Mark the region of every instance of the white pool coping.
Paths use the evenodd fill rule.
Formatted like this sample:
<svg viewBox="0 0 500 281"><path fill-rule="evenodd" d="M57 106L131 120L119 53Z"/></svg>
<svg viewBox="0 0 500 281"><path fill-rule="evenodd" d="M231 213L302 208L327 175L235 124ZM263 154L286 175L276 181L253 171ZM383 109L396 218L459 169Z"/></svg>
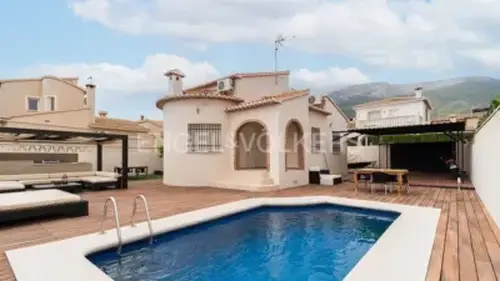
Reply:
<svg viewBox="0 0 500 281"><path fill-rule="evenodd" d="M440 209L344 198L323 196L305 197L259 198L242 200L158 219L153 221L154 232L159 234L263 206L308 205L327 203L397 212L401 214L384 233L345 278L344 281L402 281L424 281L426 276L440 214ZM103 234L95 233L34 246L7 251L7 256L17 281L38 281L42 280L59 281L109 281L113 280L97 267L87 260L85 256L117 245L116 230L111 230ZM146 223L141 223L134 227L126 226L122 228L122 235L124 243L128 243L149 237L149 231ZM96 224L96 229L100 226Z"/></svg>

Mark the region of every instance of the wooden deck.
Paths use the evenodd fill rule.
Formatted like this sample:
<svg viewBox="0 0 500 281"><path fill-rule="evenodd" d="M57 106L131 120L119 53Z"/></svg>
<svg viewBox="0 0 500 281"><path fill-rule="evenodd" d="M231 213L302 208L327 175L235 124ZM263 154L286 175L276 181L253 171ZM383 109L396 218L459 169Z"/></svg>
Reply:
<svg viewBox="0 0 500 281"><path fill-rule="evenodd" d="M459 192L453 189L427 188L413 187L410 194L400 196L393 194L386 196L382 193L371 194L363 191L355 195L352 182L331 188L308 186L277 192L253 193L205 188L167 188L155 181L133 183L128 190L124 190L84 193L83 197L90 201L90 217L52 220L0 228L0 248L2 252L11 249L53 241L98 231L104 201L109 196L114 196L118 200L120 217L122 224L129 224L133 198L142 193L148 198L152 217L157 218L241 199L263 196L292 196L327 195L441 208L442 212L428 272L427 281L481 281L500 280L500 231L496 226L473 190L463 190ZM15 280L5 255L0 256L0 281ZM112 228L112 223L110 219L106 224L108 228Z"/></svg>

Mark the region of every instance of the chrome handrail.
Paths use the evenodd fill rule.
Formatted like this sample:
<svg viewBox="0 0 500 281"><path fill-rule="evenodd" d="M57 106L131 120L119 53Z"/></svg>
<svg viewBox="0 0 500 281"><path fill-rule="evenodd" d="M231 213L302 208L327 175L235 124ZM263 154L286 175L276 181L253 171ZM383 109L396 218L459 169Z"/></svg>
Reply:
<svg viewBox="0 0 500 281"><path fill-rule="evenodd" d="M106 233L104 229L104 221L106 220L107 216L108 207L108 203L111 202L113 207L115 222L116 229L118 241L118 245L117 252L120 256L121 252L122 244L122 238L120 224L118 214L118 209L116 201L113 197L109 197L105 202L104 207L104 211L103 218L101 222L101 229L100 234L105 234Z"/></svg>
<svg viewBox="0 0 500 281"><path fill-rule="evenodd" d="M137 203L138 199L141 199L143 201L145 209L146 216L150 234L150 245L153 241L153 232L151 220L149 212L149 210L146 198L142 195L139 195L135 197L134 202L132 215L131 220L131 226L133 227L137 226L135 224L134 218L137 210Z"/></svg>

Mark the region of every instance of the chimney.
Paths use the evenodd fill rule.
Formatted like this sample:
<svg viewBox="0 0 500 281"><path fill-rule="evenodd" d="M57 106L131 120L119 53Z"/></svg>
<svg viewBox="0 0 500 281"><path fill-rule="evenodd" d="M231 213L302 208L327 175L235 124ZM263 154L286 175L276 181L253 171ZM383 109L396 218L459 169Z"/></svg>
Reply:
<svg viewBox="0 0 500 281"><path fill-rule="evenodd" d="M183 78L186 76L178 69L174 69L165 73L164 75L169 78L169 83L167 95L169 96L176 95L182 95L183 93Z"/></svg>
<svg viewBox="0 0 500 281"><path fill-rule="evenodd" d="M105 118L107 117L108 113L107 111L99 111L99 113L98 113L100 117Z"/></svg>
<svg viewBox="0 0 500 281"><path fill-rule="evenodd" d="M421 87L416 87L414 91L416 99L417 98L422 98L423 96L423 88Z"/></svg>
<svg viewBox="0 0 500 281"><path fill-rule="evenodd" d="M87 82L85 86L84 101L83 100L84 106L85 108L89 108L89 122L90 124L94 123L95 119L95 93L96 85L94 84L92 76L87 77Z"/></svg>
<svg viewBox="0 0 500 281"><path fill-rule="evenodd" d="M145 116L144 115L140 115L140 119L141 121L145 120Z"/></svg>

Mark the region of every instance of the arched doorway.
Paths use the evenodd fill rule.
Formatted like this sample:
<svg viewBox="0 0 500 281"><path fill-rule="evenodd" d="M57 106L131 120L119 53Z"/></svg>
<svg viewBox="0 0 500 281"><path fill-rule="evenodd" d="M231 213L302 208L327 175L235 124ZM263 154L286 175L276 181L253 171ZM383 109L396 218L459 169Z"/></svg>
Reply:
<svg viewBox="0 0 500 281"><path fill-rule="evenodd" d="M266 128L260 123L255 121L251 121L240 126L236 132L235 141L235 161L234 165L236 170L255 169L269 169L268 144L268 137Z"/></svg>
<svg viewBox="0 0 500 281"><path fill-rule="evenodd" d="M285 170L304 170L304 134L301 124L296 120L290 120L286 126L285 135Z"/></svg>

